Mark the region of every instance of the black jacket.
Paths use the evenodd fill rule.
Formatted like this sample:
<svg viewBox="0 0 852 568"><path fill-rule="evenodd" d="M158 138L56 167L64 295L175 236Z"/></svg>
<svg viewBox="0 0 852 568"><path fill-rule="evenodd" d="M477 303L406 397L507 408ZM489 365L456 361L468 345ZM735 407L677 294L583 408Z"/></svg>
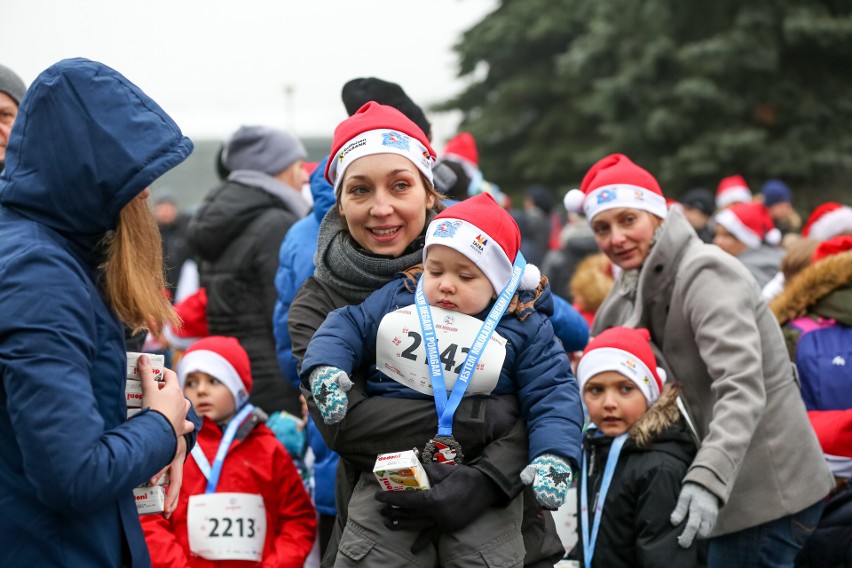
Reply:
<svg viewBox="0 0 852 568"><path fill-rule="evenodd" d="M189 224L188 241L200 258L200 282L208 294L207 317L210 334L236 337L249 355L253 382L251 402L268 412L284 410L297 416L301 415L298 391L282 375L277 360L272 325L273 312L277 295L274 284L280 245L287 231L298 218L281 199L263 189L227 180L209 193Z"/></svg>
<svg viewBox="0 0 852 568"><path fill-rule="evenodd" d="M593 567L606 568L692 567L705 565L704 541L696 540L688 550L677 545L677 538L683 531L685 522L673 527L669 519L676 505L682 481L696 452L696 447L676 406L676 390L668 386L659 400L634 424L624 445L605 501L593 558ZM584 441L584 452L587 456L589 482L589 523L593 522L594 504L613 438L587 436ZM582 536L575 551L582 564ZM582 535L582 518L578 514L578 524ZM577 494L579 503L581 493L578 488ZM587 480L580 479L581 486Z"/></svg>

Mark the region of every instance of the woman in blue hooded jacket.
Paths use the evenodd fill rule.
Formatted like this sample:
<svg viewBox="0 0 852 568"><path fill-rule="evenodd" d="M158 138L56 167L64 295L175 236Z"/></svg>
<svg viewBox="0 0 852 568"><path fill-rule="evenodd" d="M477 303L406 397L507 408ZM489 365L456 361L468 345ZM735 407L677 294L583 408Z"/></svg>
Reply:
<svg viewBox="0 0 852 568"><path fill-rule="evenodd" d="M161 250L156 224L146 202L149 184L190 155L192 144L159 106L119 73L97 62L74 58L53 65L36 78L23 101L8 144L5 169L0 176L0 429L0 566L150 566L150 562L131 489L169 467L171 486L165 513L172 511L179 492L184 456L194 443L193 424L187 420L189 404L181 392L174 374L167 369L160 387L154 381L149 362L142 358L143 410L128 421L125 394L126 360L123 325L136 329L176 319L162 293L163 280Z"/></svg>

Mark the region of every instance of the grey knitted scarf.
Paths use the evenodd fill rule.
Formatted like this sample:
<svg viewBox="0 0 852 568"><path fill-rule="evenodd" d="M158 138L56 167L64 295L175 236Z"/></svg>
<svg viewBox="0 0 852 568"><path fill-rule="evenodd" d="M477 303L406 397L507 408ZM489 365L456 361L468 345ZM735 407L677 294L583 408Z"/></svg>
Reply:
<svg viewBox="0 0 852 568"><path fill-rule="evenodd" d="M335 288L352 304L361 303L373 292L393 279L394 275L422 262L422 251L425 240L425 229L406 249L401 256L393 258L385 255L376 255L365 250L351 237L337 211L337 207L332 207L324 217L319 228L317 250L314 261L316 267L314 277L318 280ZM426 228L436 214L433 210L427 213Z"/></svg>

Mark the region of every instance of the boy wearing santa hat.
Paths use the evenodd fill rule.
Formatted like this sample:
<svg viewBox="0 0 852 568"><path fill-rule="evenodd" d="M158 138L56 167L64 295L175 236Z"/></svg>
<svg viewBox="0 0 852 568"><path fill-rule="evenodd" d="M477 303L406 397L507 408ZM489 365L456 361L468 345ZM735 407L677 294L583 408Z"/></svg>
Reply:
<svg viewBox="0 0 852 568"><path fill-rule="evenodd" d="M778 273L785 251L780 245L782 236L780 231L776 228L767 208L763 203L757 202L737 203L715 214L716 231L713 243L720 247L743 263L762 288Z"/></svg>
<svg viewBox="0 0 852 568"><path fill-rule="evenodd" d="M563 504L578 457L582 416L577 385L566 354L549 321L553 303L549 286L534 266L527 265L520 252L520 230L511 216L488 194L480 194L446 209L433 219L426 232L422 272L413 270L376 291L360 306L348 306L331 313L309 343L302 366L302 381L312 392L326 423L340 422L346 414L350 374L366 368L368 395L403 398L435 398L440 430L426 446L426 460L475 462L479 448L461 448L452 437L452 409L461 397L517 394L529 429L529 463L521 479L532 486L540 505L553 510ZM391 540L398 540L399 532L385 531L379 513L385 495L372 496L378 488L374 481L363 475L350 502L349 519ZM521 519L518 506L494 507L463 530L483 538L487 527L510 526ZM433 559L437 550L427 546L417 558ZM442 556L453 554L440 539L437 548ZM453 465L448 464L436 468L445 471ZM395 503L406 494L389 498Z"/></svg>
<svg viewBox="0 0 852 568"><path fill-rule="evenodd" d="M584 435L579 500L581 539L575 551L580 552L585 566L637 568L667 564L682 567L703 565L704 543L687 548L679 546L677 540L686 522L673 526L669 518L676 505L682 482L697 450L694 436L677 407L678 386L667 381L664 370L658 367L649 342L649 330L615 327L602 332L588 346L578 365L577 375L591 424Z"/></svg>
<svg viewBox="0 0 852 568"><path fill-rule="evenodd" d="M210 336L195 342L186 351L177 366L178 379L185 393L204 420L197 443L185 465L183 484L177 507L170 520L158 515L141 518L154 567L189 566L193 567L263 565L299 567L303 565L313 545L316 527L316 513L299 474L287 452L264 422L267 416L248 402L252 381L248 354L234 337Z"/></svg>

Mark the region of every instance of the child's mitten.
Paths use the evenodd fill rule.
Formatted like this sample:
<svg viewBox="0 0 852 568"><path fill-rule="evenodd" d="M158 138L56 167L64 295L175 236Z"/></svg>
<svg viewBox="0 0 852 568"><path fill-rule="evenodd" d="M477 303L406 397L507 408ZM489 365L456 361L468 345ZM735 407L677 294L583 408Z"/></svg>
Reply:
<svg viewBox="0 0 852 568"><path fill-rule="evenodd" d="M520 476L523 483L527 485L531 484L537 500L543 507L552 510L558 509L565 501L572 479L572 468L570 462L565 458L552 454L545 453L535 458L532 463L525 467Z"/></svg>
<svg viewBox="0 0 852 568"><path fill-rule="evenodd" d="M339 368L331 366L319 366L311 371L309 380L313 397L325 423L332 424L339 422L344 418L348 407L348 399L346 393L350 390L352 383L347 374Z"/></svg>

